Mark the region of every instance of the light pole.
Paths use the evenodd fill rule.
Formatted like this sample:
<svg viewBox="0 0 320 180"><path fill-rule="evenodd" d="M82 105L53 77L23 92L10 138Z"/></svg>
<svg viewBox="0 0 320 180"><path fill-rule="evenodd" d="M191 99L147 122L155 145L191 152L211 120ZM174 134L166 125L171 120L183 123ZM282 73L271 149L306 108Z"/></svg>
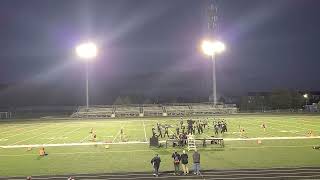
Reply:
<svg viewBox="0 0 320 180"><path fill-rule="evenodd" d="M97 47L94 43L90 42L85 42L87 43L82 43L76 46L75 50L77 55L81 60L85 61L86 65L86 107L88 110L89 106L89 78L88 65L89 61L93 60L97 55Z"/></svg>
<svg viewBox="0 0 320 180"><path fill-rule="evenodd" d="M201 46L203 53L211 57L213 67L212 68L212 72L213 88L213 92L212 96L213 96L214 105L216 105L217 101L216 88L216 70L215 66L216 62L216 54L222 53L225 49L225 44L219 41L212 41L204 40Z"/></svg>
<svg viewBox="0 0 320 180"><path fill-rule="evenodd" d="M305 102L305 107L307 104L308 98L308 94L304 94L303 97L304 97L306 101Z"/></svg>

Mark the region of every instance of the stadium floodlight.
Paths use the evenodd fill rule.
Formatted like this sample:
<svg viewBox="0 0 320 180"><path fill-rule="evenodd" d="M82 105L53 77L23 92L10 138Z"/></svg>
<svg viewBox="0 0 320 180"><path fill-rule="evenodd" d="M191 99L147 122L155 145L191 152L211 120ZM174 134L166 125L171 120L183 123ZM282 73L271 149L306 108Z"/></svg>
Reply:
<svg viewBox="0 0 320 180"><path fill-rule="evenodd" d="M86 42L88 43L83 43L77 46L76 47L76 52L77 54L80 58L81 59L87 60L95 58L97 55L97 47L94 43L90 42Z"/></svg>
<svg viewBox="0 0 320 180"><path fill-rule="evenodd" d="M202 41L201 47L204 54L210 56L212 60L213 66L212 70L213 72L213 98L214 104L215 106L217 102L216 87L216 81L215 58L216 54L222 53L226 48L224 43L219 41L213 41L206 40Z"/></svg>
<svg viewBox="0 0 320 180"><path fill-rule="evenodd" d="M97 51L97 47L94 43L90 42L85 42L87 43L83 43L76 46L75 50L77 55L81 60L85 60L86 62L86 107L88 110L89 106L89 80L88 63L89 61L94 59L97 55L98 49Z"/></svg>
<svg viewBox="0 0 320 180"><path fill-rule="evenodd" d="M204 40L202 43L201 47L204 54L209 55L207 56L212 56L216 54L222 53L226 48L225 49L225 44L219 41L214 41L214 42L212 41Z"/></svg>

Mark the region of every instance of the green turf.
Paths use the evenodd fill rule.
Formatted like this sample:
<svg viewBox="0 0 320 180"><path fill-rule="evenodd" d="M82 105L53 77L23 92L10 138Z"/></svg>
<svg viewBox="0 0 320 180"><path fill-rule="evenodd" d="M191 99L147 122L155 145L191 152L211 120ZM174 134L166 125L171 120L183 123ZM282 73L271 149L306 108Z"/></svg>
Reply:
<svg viewBox="0 0 320 180"><path fill-rule="evenodd" d="M108 150L102 145L96 146L46 147L49 156L42 158L38 158L38 147L27 152L26 148L0 149L0 176L21 176L32 175L84 173L147 171L151 170L150 160L155 153L159 153L162 159L161 170L173 170L171 156L174 148L151 148L146 144L128 144L126 145L111 145ZM151 135L151 129L157 122L171 124L170 132L174 132L180 118L168 118L140 118L134 119L80 120L73 119L67 120L31 120L0 122L0 146L9 145L73 143L89 142L90 138L89 132L92 127L97 133L97 141L110 142L120 142L119 129L123 127L128 141L146 141L145 132L148 139ZM254 141L225 141L226 147L209 146L200 150L202 160L201 165L203 169L246 168L273 167L312 166L320 166L320 151L314 150L310 147L319 144L320 139L309 139L305 140L263 140L261 145ZM300 137L305 136L309 130L313 131L315 136L320 135L320 116L313 115L234 115L222 117L228 122L228 133L224 134L223 138L240 138L239 126L245 128L247 137ZM205 130L205 134L196 136L205 137L213 135L212 128ZM268 126L265 133L261 127L263 122ZM204 117L196 117L192 119L204 119ZM183 149L177 149L180 153Z"/></svg>

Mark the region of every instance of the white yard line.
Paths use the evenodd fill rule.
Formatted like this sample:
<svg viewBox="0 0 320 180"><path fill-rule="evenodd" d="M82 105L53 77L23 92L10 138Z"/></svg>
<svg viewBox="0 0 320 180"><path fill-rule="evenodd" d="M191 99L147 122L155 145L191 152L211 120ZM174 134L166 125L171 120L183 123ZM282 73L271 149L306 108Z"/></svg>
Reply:
<svg viewBox="0 0 320 180"><path fill-rule="evenodd" d="M293 121L292 123L296 124L296 126L290 124L290 125L296 127L294 128L299 128L304 130L303 132L307 133L308 131L315 128L316 129L319 129L320 127L319 125L316 125L308 123L303 122L303 125L309 126L308 129L307 129L300 127L302 122L297 122L300 121L306 121L304 120L291 120ZM310 128L310 126L313 126L314 128ZM289 121L290 122L291 124L291 121Z"/></svg>
<svg viewBox="0 0 320 180"><path fill-rule="evenodd" d="M22 145L12 145L0 146L0 148L16 148L35 147L48 147L67 146L79 146L98 145L107 145L117 144L121 145L130 144L147 144L150 142L133 141L129 141L131 142L120 142L116 143L112 142L112 143L103 142L99 142L79 143L73 143L53 144L42 144ZM224 141L246 141L265 140L287 140L292 139L290 140L309 139L320 139L320 136L308 137L300 136L302 137L267 137L247 138L225 138ZM262 146L265 147L309 147L313 145L309 145L307 146ZM256 147L242 147L245 148L258 148ZM159 141L162 143L167 142L165 141ZM232 148L236 148L238 147L234 147ZM257 147L260 148L262 147Z"/></svg>
<svg viewBox="0 0 320 180"><path fill-rule="evenodd" d="M244 141L261 140L289 140L306 139L320 139L320 136L306 137L308 136L297 136L295 137L264 137L248 138L224 138L224 141Z"/></svg>
<svg viewBox="0 0 320 180"><path fill-rule="evenodd" d="M260 126L259 124L249 123L251 122L248 122L252 120L248 120L244 123L250 124L248 125L252 126L259 131L260 131L259 129L261 128L261 133L262 131L265 134L269 134L269 135L272 133L269 133L268 129L272 129L276 132L281 132L279 131L284 130L280 128L282 127L276 128L279 124L274 123L276 122L269 122L273 120L267 120L265 121L266 125L266 132L263 131L263 127L262 129ZM300 136L302 136L302 134L299 134L295 132L287 132L293 134ZM240 138L240 134L239 132L239 136ZM268 125L269 124L271 125Z"/></svg>
<svg viewBox="0 0 320 180"><path fill-rule="evenodd" d="M41 144L23 145L16 145L0 146L0 148L10 149L11 148L19 148L36 147L52 147L69 146L82 146L99 145L109 145L126 144L148 144L148 142L132 141L130 142L122 142L114 143L100 142L96 142L78 143L72 143L54 144Z"/></svg>
<svg viewBox="0 0 320 180"><path fill-rule="evenodd" d="M50 133L52 131L46 131L46 132L39 134L35 136L30 137L26 139L18 141L12 144L9 145L14 145L19 143L22 142L35 138L42 136L42 135ZM61 127L56 127L58 128L54 128L54 129L58 129ZM51 128L50 130L52 130Z"/></svg>
<svg viewBox="0 0 320 180"><path fill-rule="evenodd" d="M81 143L88 139L91 135L90 133L89 135L80 140Z"/></svg>
<svg viewBox="0 0 320 180"><path fill-rule="evenodd" d="M34 129L22 132L22 133L15 134L10 136L5 137L1 137L5 139L6 139L20 135L24 134L37 130L46 128L50 126L49 124L49 126L41 127Z"/></svg>
<svg viewBox="0 0 320 180"><path fill-rule="evenodd" d="M12 127L8 127L11 129L6 131L0 132L0 134L4 134L5 133L14 131L18 129L20 130L22 128L19 128L16 126Z"/></svg>
<svg viewBox="0 0 320 180"><path fill-rule="evenodd" d="M275 128L273 126L273 129L278 129L280 131L284 129L279 129L281 128L281 126L281 125L285 127L287 127L290 129L294 129L298 128L303 130L303 133L304 131L306 135L306 133L307 131L303 128L298 127L300 126L295 126L292 128L289 127L292 127L293 126L289 124L291 122L287 122L289 123L287 124L284 124L280 122L282 121L278 122L280 120L277 120L277 122L272 122L270 121L274 121L276 120L270 120L268 121L266 122L268 123L275 124L275 126L279 126L280 127L280 128ZM295 132L293 131L289 131L289 133L295 134L299 136L304 135L304 134L300 133ZM267 127L268 129L268 124Z"/></svg>
<svg viewBox="0 0 320 180"><path fill-rule="evenodd" d="M112 142L113 144L114 142L120 133L121 131L120 129L114 138Z"/></svg>
<svg viewBox="0 0 320 180"><path fill-rule="evenodd" d="M76 131L77 131L82 128L84 127L79 127L81 128L78 128L74 130L69 132L64 133L59 137L62 137L66 135L71 134ZM53 139L51 140L45 143L48 143L56 140L57 139Z"/></svg>
<svg viewBox="0 0 320 180"><path fill-rule="evenodd" d="M171 133L174 134L176 134L169 128L168 128Z"/></svg>
<svg viewBox="0 0 320 180"><path fill-rule="evenodd" d="M145 142L149 141L147 139L147 138L145 124L143 119L144 134L145 136Z"/></svg>
<svg viewBox="0 0 320 180"><path fill-rule="evenodd" d="M120 127L120 129L114 138L112 142L113 144L114 142L119 135L121 131L121 127L122 128L129 122L127 121L126 121L123 126ZM121 141L121 140L120 139L120 141Z"/></svg>

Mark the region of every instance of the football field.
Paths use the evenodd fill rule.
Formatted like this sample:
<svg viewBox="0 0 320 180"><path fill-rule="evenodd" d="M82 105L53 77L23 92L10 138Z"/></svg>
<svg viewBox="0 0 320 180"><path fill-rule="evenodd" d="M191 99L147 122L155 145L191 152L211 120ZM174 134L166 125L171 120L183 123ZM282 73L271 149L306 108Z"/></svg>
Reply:
<svg viewBox="0 0 320 180"><path fill-rule="evenodd" d="M152 135L152 126L156 127L157 122L163 125L167 124L169 128L169 134L175 133L176 127L180 126L180 117L164 117L160 118L134 118L112 119L57 119L49 118L22 120L10 120L0 122L0 176L54 175L63 174L98 173L111 172L138 172L151 170L150 160L157 152L162 159L161 170L172 170L171 154L175 150L182 152L183 148L164 147L158 148L150 148L148 140ZM301 115L297 114L273 115L245 114L247 115L235 115L211 117L190 117L194 120L201 120L208 119L209 128L204 129L204 133L195 136L201 138L207 138L214 135L212 120L223 120L227 122L228 132L218 135L225 139L225 148L214 145L209 145L205 148L200 147L202 169L246 168L279 167L320 166L320 151L311 148L316 145L320 145L320 115ZM39 148L44 146L49 155L45 157L38 157ZM97 134L96 140L92 141L91 128ZM245 129L245 133L241 135L239 129ZM260 126L263 124L267 125L265 130ZM188 118L184 117L184 125ZM167 138L160 138L161 142Z"/></svg>

